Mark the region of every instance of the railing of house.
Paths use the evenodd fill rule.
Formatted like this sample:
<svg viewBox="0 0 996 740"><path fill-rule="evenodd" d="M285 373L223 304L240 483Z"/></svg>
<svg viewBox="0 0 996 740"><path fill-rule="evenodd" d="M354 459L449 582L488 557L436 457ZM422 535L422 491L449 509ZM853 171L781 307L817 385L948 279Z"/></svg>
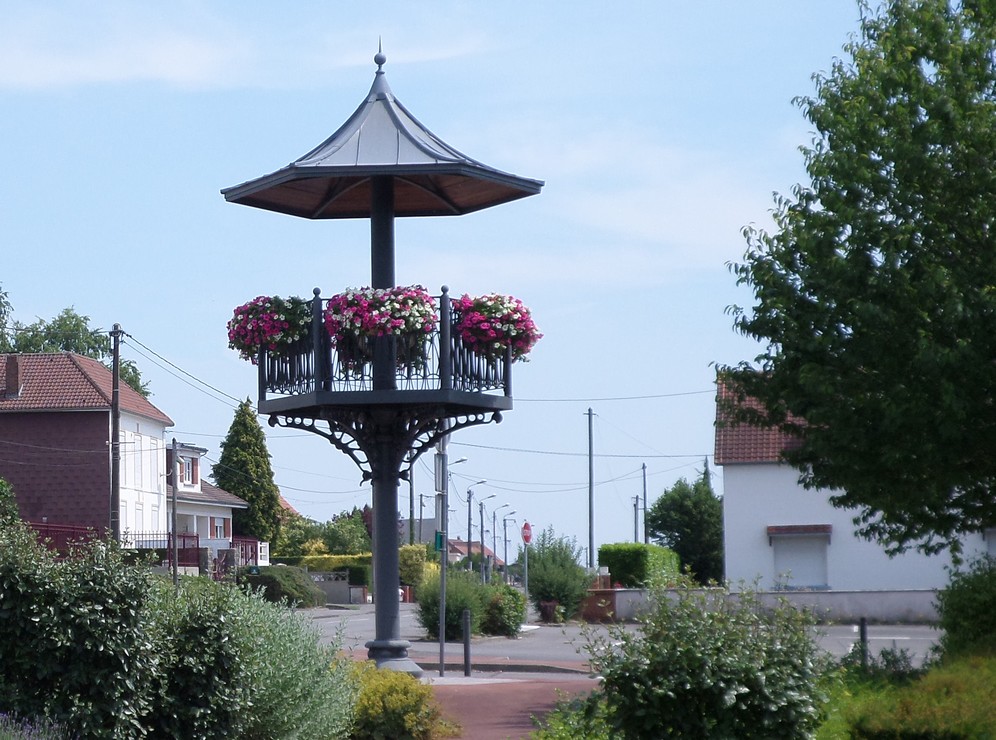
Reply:
<svg viewBox="0 0 996 740"><path fill-rule="evenodd" d="M450 390L472 392L501 391L507 396L511 395L511 372L512 352L509 348L502 357L490 358L474 352L453 329L456 320L448 294L443 293L438 300L438 326L432 333L387 338L396 357L395 382L399 391ZM312 333L288 349L278 353L262 350L258 359L260 399L265 401L267 394L294 395L321 391L344 392L373 390L373 363L374 339L359 337L347 347L335 347L323 323L325 300L317 295L313 302Z"/></svg>
<svg viewBox="0 0 996 740"><path fill-rule="evenodd" d="M123 547L141 550L153 550L159 552L164 561L172 566L173 546L172 534L167 532L138 532L124 531L121 536L121 543ZM200 537L195 533L178 533L177 538L177 563L179 567L188 567L195 568L200 566L199 550L200 546Z"/></svg>
<svg viewBox="0 0 996 740"><path fill-rule="evenodd" d="M232 548L237 551L237 565L241 566L246 565L259 565L259 541L254 539L248 538L232 537Z"/></svg>
<svg viewBox="0 0 996 740"><path fill-rule="evenodd" d="M28 522L28 525L36 531L39 541L45 544L51 549L63 553L68 552L72 545L84 543L102 536L102 533L91 527L72 525L50 524L46 522Z"/></svg>

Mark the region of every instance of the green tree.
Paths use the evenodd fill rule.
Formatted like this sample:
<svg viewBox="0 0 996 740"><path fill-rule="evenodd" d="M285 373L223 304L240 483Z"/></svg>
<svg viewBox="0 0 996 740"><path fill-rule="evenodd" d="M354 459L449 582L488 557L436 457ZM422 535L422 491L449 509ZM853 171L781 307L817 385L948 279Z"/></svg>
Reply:
<svg viewBox="0 0 996 740"><path fill-rule="evenodd" d="M279 503L279 490L275 483L264 433L257 420L256 415L248 399L239 405L225 439L222 443L219 461L212 466L212 476L217 486L240 497L248 503L248 509L233 511L233 527L238 534L255 537L262 541L278 541L282 509Z"/></svg>
<svg viewBox="0 0 996 740"><path fill-rule="evenodd" d="M330 554L352 554L369 553L372 549L371 539L364 521L362 510L355 508L351 512L338 515L325 524L322 530L322 538Z"/></svg>
<svg viewBox="0 0 996 740"><path fill-rule="evenodd" d="M749 310L732 306L737 330L765 345L755 362L725 369L739 398L739 420L776 427L799 437L800 447L786 455L806 487L830 490L836 507L855 507L858 533L881 541L891 553L908 549L959 551L958 534L996 523L996 459L991 452L996 433L996 227L996 5L980 0L890 0L876 15L863 3L861 27L827 73L815 75L816 94L796 101L815 130L811 145L802 149L810 182L775 200L773 234L754 227L744 229L748 246L742 263L731 266L739 284L750 287L757 303ZM760 409L744 408L747 396L760 400Z"/></svg>
<svg viewBox="0 0 996 740"><path fill-rule="evenodd" d="M306 542L321 539L323 526L314 520L305 517L295 512L283 512L277 539L271 542L271 554L278 556L297 556L305 554L304 547Z"/></svg>
<svg viewBox="0 0 996 740"><path fill-rule="evenodd" d="M64 309L51 321L39 319L30 324L14 323L0 341L0 349L11 352L28 353L73 352L102 362L109 367L113 350L111 337L106 331L89 327L90 317L77 313L71 306ZM150 395L148 384L143 382L137 365L131 360L122 359L119 363L119 378L146 398ZM11 310L5 294L0 291L0 317L5 327Z"/></svg>
<svg viewBox="0 0 996 740"><path fill-rule="evenodd" d="M0 477L0 529L13 524L19 520L19 510L11 483Z"/></svg>
<svg viewBox="0 0 996 740"><path fill-rule="evenodd" d="M678 555L682 568L690 570L697 582L722 581L724 572L723 525L722 502L712 489L710 472L707 463L702 475L691 485L682 477L652 504L646 516L647 532L657 543L670 549Z"/></svg>
<svg viewBox="0 0 996 740"><path fill-rule="evenodd" d="M540 533L529 546L528 560L529 596L538 610L542 602L557 602L566 617L573 616L579 609L592 579L580 564L582 551L573 538L558 537L551 526Z"/></svg>
<svg viewBox="0 0 996 740"><path fill-rule="evenodd" d="M0 352L9 352L11 347L10 340L10 336L12 327L8 326L12 309L8 299L8 294L0 288Z"/></svg>

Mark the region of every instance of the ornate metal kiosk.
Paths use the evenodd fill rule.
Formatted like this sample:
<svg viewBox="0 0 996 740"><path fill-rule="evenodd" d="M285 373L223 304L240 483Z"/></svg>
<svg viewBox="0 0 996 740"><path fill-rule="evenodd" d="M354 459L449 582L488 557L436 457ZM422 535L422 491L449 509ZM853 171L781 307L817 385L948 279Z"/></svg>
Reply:
<svg viewBox="0 0 996 740"><path fill-rule="evenodd" d="M437 327L409 342L392 335L367 338L360 361L330 340L322 321L327 302L315 288L311 334L279 354L262 349L258 358L259 412L269 416L269 423L319 434L351 458L371 483L374 515L374 576L377 595L375 639L367 644L368 654L380 666L420 675L421 669L407 656L408 642L400 639L399 608L394 586L398 584L398 497L400 480L407 479L417 458L445 435L469 426L500 421L502 412L512 408L511 384L512 350L488 358L474 351L453 328L454 316L446 287L439 296ZM377 52L375 78L367 98L331 137L297 160L272 173L222 191L226 201L312 219L370 218L371 225L371 287L395 287L394 217L461 215L538 193L544 183L498 171L464 155L437 138L407 111L391 92L382 69L387 57Z"/></svg>

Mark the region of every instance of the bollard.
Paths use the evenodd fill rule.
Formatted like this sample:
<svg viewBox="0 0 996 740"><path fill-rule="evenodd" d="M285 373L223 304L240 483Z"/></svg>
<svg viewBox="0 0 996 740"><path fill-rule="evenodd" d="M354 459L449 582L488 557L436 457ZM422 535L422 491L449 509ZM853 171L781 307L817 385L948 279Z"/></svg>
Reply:
<svg viewBox="0 0 996 740"><path fill-rule="evenodd" d="M463 638L464 642L464 675L468 677L471 675L471 650L470 646L471 634L471 614L469 609L464 609L462 613Z"/></svg>
<svg viewBox="0 0 996 740"><path fill-rule="evenodd" d="M868 648L868 644L867 621L865 617L861 617L859 623L859 636L861 648L861 662L863 670L867 670L869 657Z"/></svg>

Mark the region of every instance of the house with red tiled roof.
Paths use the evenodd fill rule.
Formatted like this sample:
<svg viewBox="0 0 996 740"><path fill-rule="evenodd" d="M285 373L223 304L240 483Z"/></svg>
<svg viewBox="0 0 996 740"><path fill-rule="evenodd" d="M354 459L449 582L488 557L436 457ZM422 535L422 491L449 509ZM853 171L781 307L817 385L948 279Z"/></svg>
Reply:
<svg viewBox="0 0 996 740"><path fill-rule="evenodd" d="M949 555L927 556L912 551L890 558L879 544L855 536L853 520L857 511L835 508L829 503L830 491L805 489L799 482L799 471L787 464L782 454L799 445L799 439L778 430L734 422L728 411L728 403L736 398L721 380L718 387L715 439L715 462L723 471L724 538L726 577L733 583L753 583L757 578L763 590L855 592L932 592L948 582ZM965 555L969 558L988 551L996 556L996 531L986 538L978 534L967 535L964 541Z"/></svg>
<svg viewBox="0 0 996 740"><path fill-rule="evenodd" d="M69 352L0 355L0 475L12 485L21 515L27 521L87 527L103 532L110 527L111 484L112 372L98 361ZM120 528L136 530L166 530L166 507L164 430L173 423L170 418L124 382L119 389L120 423Z"/></svg>
<svg viewBox="0 0 996 740"><path fill-rule="evenodd" d="M111 529L113 373L99 361L69 352L56 353L0 355L0 476L12 485L21 517L49 536L69 528L77 530L91 529L101 534ZM127 384L119 383L119 526L122 541L132 546L164 547L172 516L172 453L165 440L166 428L174 424L170 418ZM181 482L176 494L177 532L199 536L190 540L211 552L232 548L232 509L247 507L243 500L200 479L200 457L206 450L183 444L179 453Z"/></svg>

